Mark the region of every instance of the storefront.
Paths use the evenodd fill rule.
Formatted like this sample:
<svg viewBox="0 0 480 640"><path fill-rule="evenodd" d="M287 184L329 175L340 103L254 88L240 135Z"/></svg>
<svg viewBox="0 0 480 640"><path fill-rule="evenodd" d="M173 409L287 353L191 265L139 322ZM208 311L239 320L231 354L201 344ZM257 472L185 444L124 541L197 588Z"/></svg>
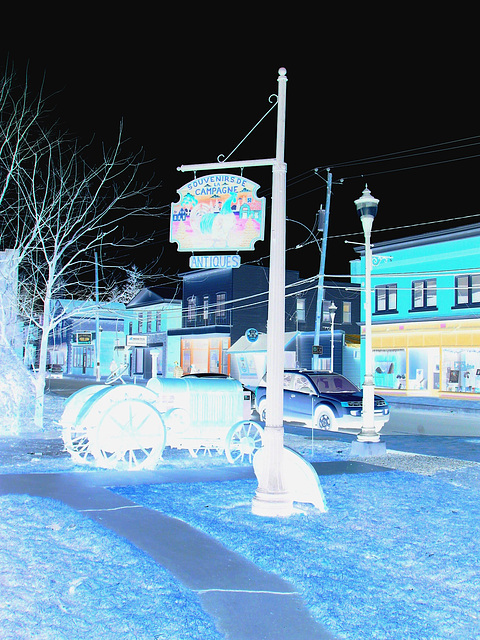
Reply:
<svg viewBox="0 0 480 640"><path fill-rule="evenodd" d="M230 374L230 366L228 350L230 346L230 337L219 337L197 338L192 337L181 339L181 361L180 365L185 373L194 373L205 372Z"/></svg>
<svg viewBox="0 0 480 640"><path fill-rule="evenodd" d="M457 319L450 320L374 325L372 331L375 385L379 389L387 389L402 395L439 396L457 394L469 394L470 397L480 399L480 319Z"/></svg>

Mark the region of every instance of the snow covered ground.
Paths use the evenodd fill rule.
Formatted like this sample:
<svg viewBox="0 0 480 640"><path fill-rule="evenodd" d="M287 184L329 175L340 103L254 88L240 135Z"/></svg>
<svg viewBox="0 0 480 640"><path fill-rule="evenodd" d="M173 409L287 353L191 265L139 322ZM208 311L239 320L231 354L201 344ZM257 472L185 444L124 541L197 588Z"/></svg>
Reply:
<svg viewBox="0 0 480 640"><path fill-rule="evenodd" d="M448 458L444 450L434 451L446 440L426 438L429 456L391 450L381 458L369 459L368 472L321 475L328 511L320 515L307 507L288 519L268 519L252 516L250 507L256 484L253 480L127 487L115 490L138 503L182 519L209 534L262 567L289 580L302 595L314 617L340 638L351 640L480 640L480 555L478 537L480 526L480 462L455 458L455 439L448 439ZM209 616L201 610L196 595L182 587L170 574L126 541L56 501L24 496L0 496L0 638L75 639L157 638L211 640L221 637ZM62 399L47 396L48 420L44 434L32 434L20 440L12 437L0 438L0 473L69 471L88 472L88 468L75 466L62 450L55 421L64 405ZM333 436L313 440L299 435L286 435L285 442L320 468L322 462L349 460L349 439ZM166 452L164 466L173 468L229 465L223 456L194 460L183 452ZM480 451L480 439L471 438L467 445L474 451Z"/></svg>

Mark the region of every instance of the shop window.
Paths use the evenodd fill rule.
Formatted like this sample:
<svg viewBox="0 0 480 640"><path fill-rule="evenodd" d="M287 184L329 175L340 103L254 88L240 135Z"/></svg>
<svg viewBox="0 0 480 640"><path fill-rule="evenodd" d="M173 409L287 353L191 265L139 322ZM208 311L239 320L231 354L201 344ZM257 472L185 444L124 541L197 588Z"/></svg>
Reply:
<svg viewBox="0 0 480 640"><path fill-rule="evenodd" d="M375 287L375 314L397 313L397 284L387 284L385 285L380 285Z"/></svg>
<svg viewBox="0 0 480 640"><path fill-rule="evenodd" d="M480 275L463 275L455 277L455 307L463 307L480 306Z"/></svg>
<svg viewBox="0 0 480 640"><path fill-rule="evenodd" d="M406 353L405 349L388 349L390 350L374 351L374 378L375 386L384 388L397 389L406 389Z"/></svg>
<svg viewBox="0 0 480 640"><path fill-rule="evenodd" d="M431 279L412 281L412 307L410 311L414 311L437 310L437 301L436 278Z"/></svg>
<svg viewBox="0 0 480 640"><path fill-rule="evenodd" d="M352 303L348 301L343 301L342 306L343 312L343 316L342 320L343 324L351 324L352 322Z"/></svg>
<svg viewBox="0 0 480 640"><path fill-rule="evenodd" d="M442 348L442 391L465 393L480 393L480 348Z"/></svg>

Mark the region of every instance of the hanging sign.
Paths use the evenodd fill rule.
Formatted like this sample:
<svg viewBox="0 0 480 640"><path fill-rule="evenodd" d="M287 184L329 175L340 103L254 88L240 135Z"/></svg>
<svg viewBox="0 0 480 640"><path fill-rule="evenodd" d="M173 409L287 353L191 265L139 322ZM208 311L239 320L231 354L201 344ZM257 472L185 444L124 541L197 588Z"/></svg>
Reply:
<svg viewBox="0 0 480 640"><path fill-rule="evenodd" d="M259 185L241 176L225 174L215 174L201 177L191 181L178 190L180 201L171 205L170 242L177 242L179 251L230 251L253 250L256 240L264 240L265 212L265 198L256 198Z"/></svg>

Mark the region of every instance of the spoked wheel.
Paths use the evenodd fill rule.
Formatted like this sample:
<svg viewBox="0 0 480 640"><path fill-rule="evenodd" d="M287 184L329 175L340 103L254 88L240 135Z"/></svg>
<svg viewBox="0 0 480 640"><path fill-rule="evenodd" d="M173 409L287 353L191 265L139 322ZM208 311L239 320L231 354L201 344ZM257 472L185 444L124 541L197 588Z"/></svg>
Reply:
<svg viewBox="0 0 480 640"><path fill-rule="evenodd" d="M336 430L335 421L335 417L331 409L327 406L322 405L318 407L315 413L314 424L315 427L322 430Z"/></svg>
<svg viewBox="0 0 480 640"><path fill-rule="evenodd" d="M166 432L164 423L160 414L152 405L145 401L137 398L130 398L113 403L103 414L97 427L90 429L89 433L92 452L98 465L107 467L132 470L151 469L155 467L163 452L166 438Z"/></svg>
<svg viewBox="0 0 480 640"><path fill-rule="evenodd" d="M69 398L65 406L60 422L62 426L62 436L66 450L68 451L75 462L86 463L93 462L94 458L91 452L86 425L82 419L84 406L90 399L95 397L105 388L101 385L91 385L80 389Z"/></svg>
<svg viewBox="0 0 480 640"><path fill-rule="evenodd" d="M241 463L247 461L251 463L255 452L263 446L263 429L259 424L253 421L248 420L237 423L232 427L227 435L225 443L225 454L229 463Z"/></svg>

